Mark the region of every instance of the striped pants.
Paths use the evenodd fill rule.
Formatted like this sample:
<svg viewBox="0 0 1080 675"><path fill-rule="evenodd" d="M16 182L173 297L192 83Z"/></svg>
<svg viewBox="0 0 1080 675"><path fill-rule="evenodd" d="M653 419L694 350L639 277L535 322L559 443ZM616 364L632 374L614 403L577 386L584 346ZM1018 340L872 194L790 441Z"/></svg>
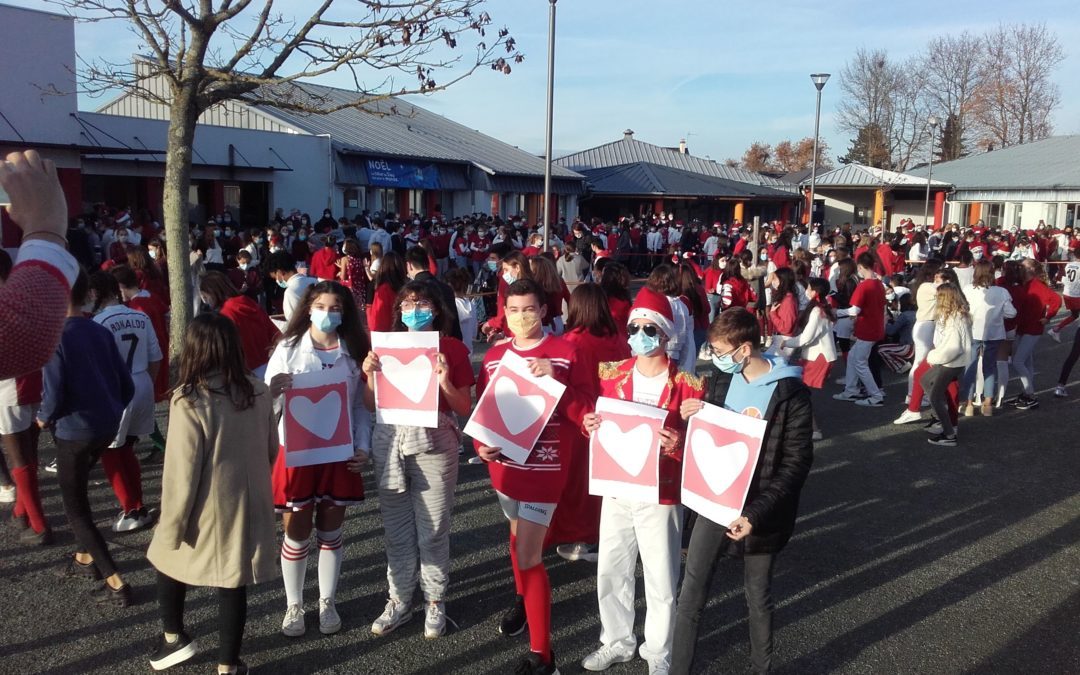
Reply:
<svg viewBox="0 0 1080 675"><path fill-rule="evenodd" d="M397 459L405 482L404 490L379 486L379 502L384 528L384 537L387 559L387 574L390 598L411 604L418 581L426 601L444 601L449 579L451 517L459 466L456 444L447 450L440 442L434 451L402 456ZM387 454L379 451L380 442L373 442L373 457L377 476L383 475Z"/></svg>

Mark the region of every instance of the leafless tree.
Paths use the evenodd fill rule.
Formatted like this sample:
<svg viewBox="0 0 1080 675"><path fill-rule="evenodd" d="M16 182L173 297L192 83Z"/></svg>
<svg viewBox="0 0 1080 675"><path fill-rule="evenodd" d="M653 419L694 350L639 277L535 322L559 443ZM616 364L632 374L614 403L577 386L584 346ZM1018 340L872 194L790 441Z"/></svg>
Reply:
<svg viewBox="0 0 1080 675"><path fill-rule="evenodd" d="M918 70L923 76L922 88L934 113L942 119L952 119L952 125L949 143L942 147L940 156L943 161L955 159L966 153L969 127L976 111L979 91L983 88L989 72L982 66L986 56L986 40L966 31L956 35L947 35L934 38L929 42L924 53L919 60Z"/></svg>
<svg viewBox="0 0 1080 675"><path fill-rule="evenodd" d="M123 91L170 107L162 214L170 247L168 265L172 293L171 352L178 354L192 309L188 254L187 205L196 122L204 110L236 99L310 114L325 114L348 107L360 108L392 96L434 92L446 88L484 67L509 74L512 63L523 59L507 29L494 30L492 17L484 10L485 0L313 0L291 5L304 8L305 15L291 16L274 0L48 0L82 21L115 21L137 34L147 54L135 63L114 63L102 60L82 61L81 80L88 92ZM339 70L350 72L358 96L346 102L333 102L310 94L294 84Z"/></svg>
<svg viewBox="0 0 1080 675"><path fill-rule="evenodd" d="M882 129L884 139L891 145L894 139L893 128L897 98L903 79L903 73L898 65L891 62L885 50L870 50L860 48L842 70L840 76L840 84L842 95L837 116L838 126L843 130L856 135L868 128ZM869 156L893 156L893 148L879 148L867 148ZM880 138L876 133L867 138Z"/></svg>
<svg viewBox="0 0 1080 675"><path fill-rule="evenodd" d="M919 59L913 58L900 65L896 70L894 95L891 108L890 126L885 129L889 144L889 152L893 170L903 172L913 165L925 160L929 152L930 130L928 120L932 113L929 101L926 95L926 78Z"/></svg>

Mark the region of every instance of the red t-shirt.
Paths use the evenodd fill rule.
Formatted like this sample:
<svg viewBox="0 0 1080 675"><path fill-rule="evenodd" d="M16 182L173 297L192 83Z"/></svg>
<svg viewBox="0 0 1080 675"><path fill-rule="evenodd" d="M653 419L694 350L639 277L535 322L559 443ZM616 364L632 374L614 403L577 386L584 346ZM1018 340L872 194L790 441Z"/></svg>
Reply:
<svg viewBox="0 0 1080 675"><path fill-rule="evenodd" d="M471 363L469 351L463 342L453 337L444 336L439 339L439 352L445 357L449 373L450 382L455 388L471 387L475 384L476 380ZM440 411L449 414L453 413L445 396L440 395L439 404Z"/></svg>
<svg viewBox="0 0 1080 675"><path fill-rule="evenodd" d="M886 297L884 285L878 279L865 279L858 284L850 300L850 305L859 307L860 311L855 321L854 334L857 339L874 342L881 340L885 335L885 317Z"/></svg>
<svg viewBox="0 0 1080 675"><path fill-rule="evenodd" d="M372 303L367 309L368 331L379 331L384 332L392 330L393 323L394 305L397 297L397 293L388 282L383 282L376 287Z"/></svg>
<svg viewBox="0 0 1080 675"><path fill-rule="evenodd" d="M149 317L153 330L161 348L162 358L154 384L155 402L160 402L168 399L168 392L170 388L169 369L168 307L157 297L151 294L147 296L136 296L126 303L129 307L143 312Z"/></svg>
<svg viewBox="0 0 1080 675"><path fill-rule="evenodd" d="M337 260L337 255L335 250L331 246L326 246L314 253L311 257L309 269L309 275L324 280L336 280L338 269L336 264Z"/></svg>
<svg viewBox="0 0 1080 675"><path fill-rule="evenodd" d="M280 334L279 330L266 313L256 302L246 295L237 295L226 300L220 310L220 314L230 319L237 326L246 367L253 370L268 363L269 357L273 347Z"/></svg>

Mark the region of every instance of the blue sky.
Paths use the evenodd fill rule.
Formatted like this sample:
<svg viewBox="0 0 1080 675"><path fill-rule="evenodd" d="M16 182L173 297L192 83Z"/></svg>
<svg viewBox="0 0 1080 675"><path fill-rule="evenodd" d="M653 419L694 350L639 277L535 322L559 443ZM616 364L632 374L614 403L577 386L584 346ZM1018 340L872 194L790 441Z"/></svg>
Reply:
<svg viewBox="0 0 1080 675"><path fill-rule="evenodd" d="M997 0L908 1L892 3L839 0L761 2L702 0L562 0L558 2L554 145L556 156L619 139L624 129L633 128L638 139L671 146L686 138L692 153L718 160L740 156L752 140L771 142L813 135L814 89L807 75L812 72L834 73L823 95L822 132L834 156L845 151L850 140L834 128L834 112L840 92L836 75L858 47L880 47L899 60L920 50L932 36L967 30L977 34L1002 22L1044 22L1057 33L1067 57L1055 74L1063 99L1054 119L1056 133L1080 133L1080 21L1075 0L1030 0L1020 3ZM543 150L548 0L490 0L487 8L497 23L508 25L527 61L515 65L510 77L484 70L444 92L415 99L419 105L537 154ZM100 56L118 60L141 49L136 38L107 24L79 24L76 47L84 58ZM45 8L40 0L2 0L10 4ZM345 77L327 76L321 83L349 86ZM306 0L281 0L282 7L303 7ZM83 101L87 109L99 106L100 101Z"/></svg>

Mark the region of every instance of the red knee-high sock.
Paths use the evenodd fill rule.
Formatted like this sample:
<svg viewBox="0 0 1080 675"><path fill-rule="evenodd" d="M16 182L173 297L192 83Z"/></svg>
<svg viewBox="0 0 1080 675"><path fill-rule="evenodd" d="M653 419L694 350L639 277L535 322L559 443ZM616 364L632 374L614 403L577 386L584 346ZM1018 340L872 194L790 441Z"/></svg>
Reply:
<svg viewBox="0 0 1080 675"><path fill-rule="evenodd" d="M127 513L141 507L141 477L134 454L132 444L128 443L122 446L106 450L101 456L101 462L103 469L111 484L123 511ZM137 468L133 473L131 468L132 460Z"/></svg>
<svg viewBox="0 0 1080 675"><path fill-rule="evenodd" d="M511 533L510 540L509 549L516 590L517 595L523 596L524 594L521 572L518 562L516 547L517 536Z"/></svg>
<svg viewBox="0 0 1080 675"><path fill-rule="evenodd" d="M542 563L521 571L522 584L524 589L525 609L529 628L530 650L538 654L547 663L551 661L550 641L551 588L546 569Z"/></svg>
<svg viewBox="0 0 1080 675"><path fill-rule="evenodd" d="M24 466L16 468L12 468L10 472L17 489L17 502L25 513L31 526L35 532L43 532L47 526L42 509L35 479L36 467L30 466Z"/></svg>

